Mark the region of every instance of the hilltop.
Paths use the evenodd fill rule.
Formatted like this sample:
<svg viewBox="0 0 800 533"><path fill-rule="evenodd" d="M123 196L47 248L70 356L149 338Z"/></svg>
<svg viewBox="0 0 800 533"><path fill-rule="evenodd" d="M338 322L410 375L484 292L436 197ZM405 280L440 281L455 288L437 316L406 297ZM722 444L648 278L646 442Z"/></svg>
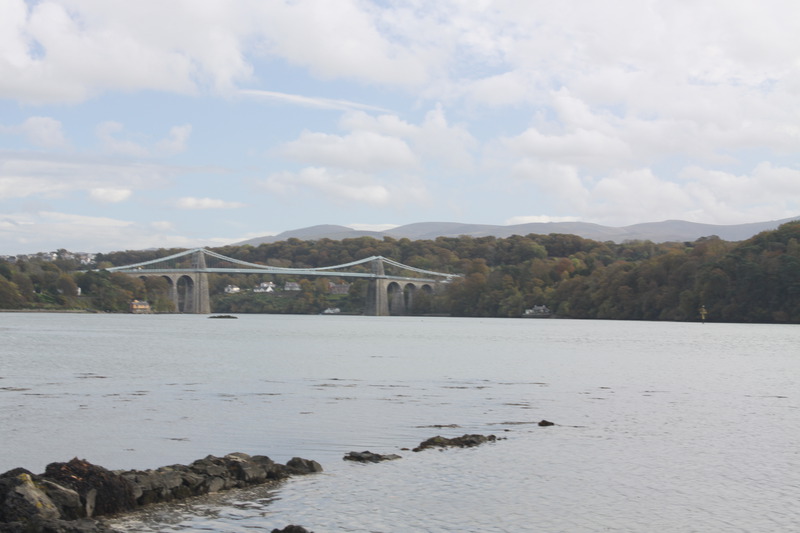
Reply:
<svg viewBox="0 0 800 533"><path fill-rule="evenodd" d="M763 231L773 230L783 224L800 218L794 217L786 219L735 225L722 225L704 224L678 220L644 223L621 227L615 227L583 222L558 222L506 225L471 224L452 222L422 222L405 225L384 231L362 231L339 225L320 225L287 231L271 236L263 236L235 243L235 245L257 245L282 241L294 238L301 240L317 240L325 238L335 240L363 237L372 237L380 240L386 237L398 239L407 238L411 240L431 240L440 237L487 237L505 238L515 235L525 236L531 234L547 235L552 234L568 234L602 242L651 241L655 243L672 242L691 242L703 237L716 236L727 241L736 242L745 240Z"/></svg>

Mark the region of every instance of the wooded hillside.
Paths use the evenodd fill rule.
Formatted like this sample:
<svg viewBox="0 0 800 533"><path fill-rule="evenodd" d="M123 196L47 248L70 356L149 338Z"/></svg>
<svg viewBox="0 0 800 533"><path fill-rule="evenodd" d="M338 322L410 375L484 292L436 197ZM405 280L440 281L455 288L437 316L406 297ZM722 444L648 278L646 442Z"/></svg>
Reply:
<svg viewBox="0 0 800 533"><path fill-rule="evenodd" d="M710 321L800 323L800 222L793 222L735 244L712 236L689 243L599 242L562 234L474 238L468 237L419 240L362 237L353 239L306 241L295 239L256 246L230 246L213 249L220 254L255 263L286 267L319 267L350 262L374 255L381 255L408 265L435 271L457 273L464 276L432 298L420 298L412 313L442 313L456 316L517 317L527 308L544 303L560 317L575 318L699 321L698 308L704 304ZM141 280L101 270L83 273L67 260L0 261L0 308L90 309L123 312L131 299L148 300L155 311L171 311L164 280ZM263 281L283 282L269 275L211 275L213 312L274 312L317 313L334 304L349 312L360 313L367 282L354 282L347 296L334 298L327 293L327 282L337 278L300 280L301 290L290 298L244 292L225 296L223 288L228 285L251 287ZM135 263L178 252L174 250L129 251L97 255L97 268Z"/></svg>

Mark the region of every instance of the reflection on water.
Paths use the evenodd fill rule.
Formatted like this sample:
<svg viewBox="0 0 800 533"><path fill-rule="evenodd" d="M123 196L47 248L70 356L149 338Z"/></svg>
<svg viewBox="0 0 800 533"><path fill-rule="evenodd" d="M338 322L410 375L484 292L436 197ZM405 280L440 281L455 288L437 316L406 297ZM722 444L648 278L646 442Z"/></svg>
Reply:
<svg viewBox="0 0 800 533"><path fill-rule="evenodd" d="M112 523L123 531L252 531L298 523L316 531L390 532L405 531L791 531L800 523L796 503L800 474L796 443L800 422L797 388L799 328L786 326L570 321L481 320L353 317L292 317L246 316L236 321L210 321L194 316L4 315L0 330L9 341L0 376L1 471L20 466L42 472L46 463L78 456L111 468L149 468L237 451L268 455L281 463L296 455L321 461L325 473L290 480L277 489L236 491L179 504L154 507ZM473 449L406 451L435 434L451 437L466 433L495 434L502 439ZM401 454L399 461L364 465L341 460L348 451ZM538 427L542 418L557 422L554 427Z"/></svg>

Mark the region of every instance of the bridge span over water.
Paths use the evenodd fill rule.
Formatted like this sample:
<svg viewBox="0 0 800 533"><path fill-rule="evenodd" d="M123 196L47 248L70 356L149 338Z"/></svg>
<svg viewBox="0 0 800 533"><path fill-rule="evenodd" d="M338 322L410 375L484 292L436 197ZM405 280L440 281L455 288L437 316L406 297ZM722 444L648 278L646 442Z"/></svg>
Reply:
<svg viewBox="0 0 800 533"><path fill-rule="evenodd" d="M206 314L211 313L208 274L262 274L304 276L322 276L346 278L365 278L369 281L366 299L365 314L375 316L402 315L412 307L415 291L434 292L441 284L450 282L459 275L442 273L411 267L381 256L373 256L344 264L315 268L288 268L252 263L224 256L204 248L199 248L136 264L107 268L111 272L118 272L141 278L157 276L166 279L170 286L170 297L177 312ZM387 268L398 273L387 273Z"/></svg>

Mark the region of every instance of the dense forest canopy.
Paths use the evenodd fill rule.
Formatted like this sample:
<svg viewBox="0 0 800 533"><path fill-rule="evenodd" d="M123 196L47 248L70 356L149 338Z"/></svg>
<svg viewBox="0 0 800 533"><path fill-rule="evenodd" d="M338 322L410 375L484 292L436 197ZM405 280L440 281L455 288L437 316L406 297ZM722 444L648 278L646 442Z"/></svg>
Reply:
<svg viewBox="0 0 800 533"><path fill-rule="evenodd" d="M710 321L800 323L800 222L791 222L742 242L727 242L713 236L686 243L600 242L563 234L471 238L467 237L426 240L356 238L352 239L304 241L294 239L256 246L228 246L212 249L218 253L253 263L282 267L311 268L347 263L377 254L414 267L462 275L456 281L429 297L421 298L409 312L488 317L517 317L533 305L547 305L559 317L580 318L691 321L700 319L698 309L704 305ZM64 250L50 256L0 261L0 309L78 309L125 312L131 299L148 300L155 312L173 312L166 280L155 278L144 280L104 270L109 267L141 262L180 252L179 249L98 253L93 270L87 271ZM331 305L356 314L363 310L366 281L353 282L347 295L330 295L329 284L343 281L336 278L296 279L298 292L266 294L245 290L237 294L226 294L223 288L232 285L248 288L267 281L283 284L276 276L247 274L227 275L210 275L213 312L318 313Z"/></svg>

